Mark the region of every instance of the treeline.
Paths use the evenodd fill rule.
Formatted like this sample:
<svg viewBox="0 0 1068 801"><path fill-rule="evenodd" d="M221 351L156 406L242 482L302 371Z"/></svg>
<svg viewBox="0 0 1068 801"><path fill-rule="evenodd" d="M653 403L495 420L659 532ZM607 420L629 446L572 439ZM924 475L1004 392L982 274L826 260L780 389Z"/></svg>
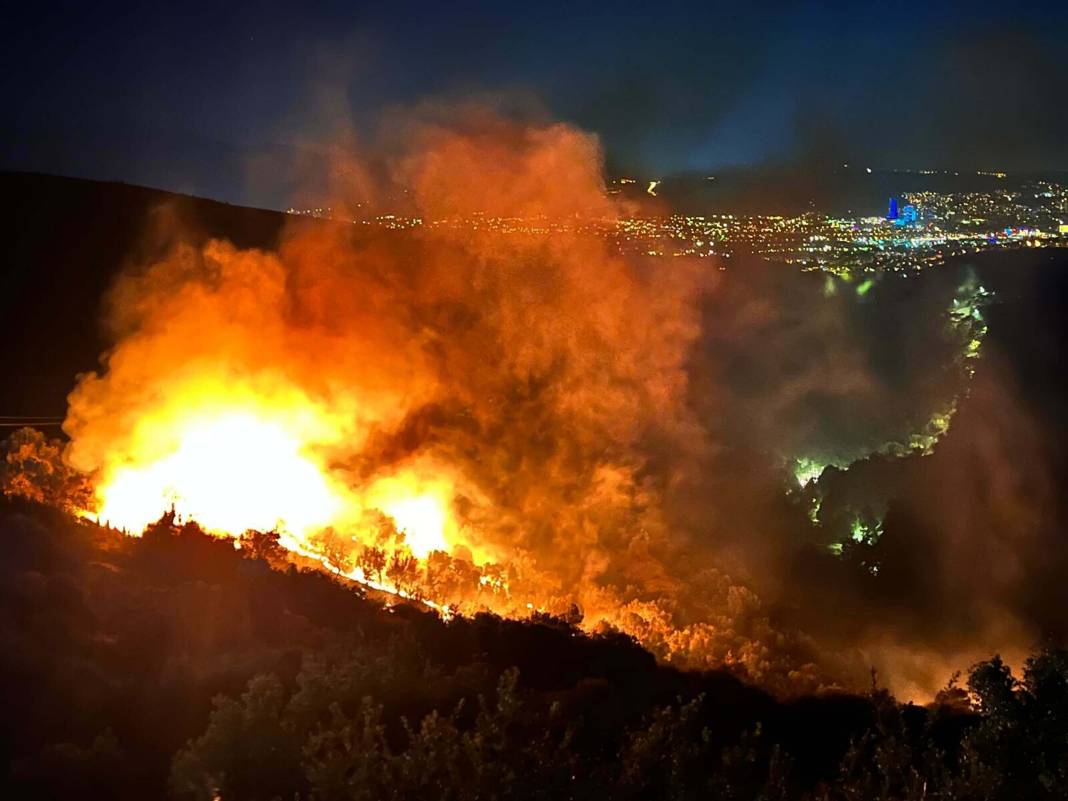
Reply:
<svg viewBox="0 0 1068 801"><path fill-rule="evenodd" d="M505 620L488 615L444 621L412 604L388 607L348 582L272 558L269 537L249 537L243 549L166 518L141 538L129 538L28 501L0 501L0 638L0 676L5 696L0 735L7 798L337 799L705 799L911 799L1064 798L1068 792L1068 654L1050 648L1035 656L1017 680L997 658L974 667L961 686L950 687L929 707L902 705L877 688L866 696L832 695L781 701L724 673L684 673L656 664L652 656L620 633L582 634L564 619Z"/></svg>

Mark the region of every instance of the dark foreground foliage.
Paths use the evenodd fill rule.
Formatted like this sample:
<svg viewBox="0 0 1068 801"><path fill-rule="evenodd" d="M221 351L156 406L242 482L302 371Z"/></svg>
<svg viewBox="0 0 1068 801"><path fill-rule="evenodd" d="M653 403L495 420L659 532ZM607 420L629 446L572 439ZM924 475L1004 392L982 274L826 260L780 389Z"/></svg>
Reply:
<svg viewBox="0 0 1068 801"><path fill-rule="evenodd" d="M929 708L899 704L884 691L780 701L723 673L686 674L657 665L648 653L620 635L586 636L559 620L506 621L487 615L447 622L412 606L387 607L322 572L281 565L263 536L241 551L196 529L163 522L141 539L131 539L24 501L0 504L0 633L0 669L5 698L0 734L6 798L343 799L1061 799L1068 796L1068 653L1049 649L1031 659L1019 680L997 658L972 668L965 688L950 688Z"/></svg>

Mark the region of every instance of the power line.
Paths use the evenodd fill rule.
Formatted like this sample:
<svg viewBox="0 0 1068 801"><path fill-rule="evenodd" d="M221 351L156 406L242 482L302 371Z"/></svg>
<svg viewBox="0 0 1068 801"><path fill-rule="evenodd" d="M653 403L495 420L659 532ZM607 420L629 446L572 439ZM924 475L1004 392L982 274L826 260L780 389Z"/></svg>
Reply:
<svg viewBox="0 0 1068 801"><path fill-rule="evenodd" d="M20 415L0 415L0 428L41 427L50 427L61 426L64 418L56 416L48 416L42 415L38 416Z"/></svg>

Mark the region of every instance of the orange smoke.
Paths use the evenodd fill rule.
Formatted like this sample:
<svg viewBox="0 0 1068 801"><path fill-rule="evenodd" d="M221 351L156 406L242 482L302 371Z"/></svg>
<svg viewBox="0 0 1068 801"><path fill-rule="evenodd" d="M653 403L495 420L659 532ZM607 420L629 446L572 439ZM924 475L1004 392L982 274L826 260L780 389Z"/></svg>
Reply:
<svg viewBox="0 0 1068 801"><path fill-rule="evenodd" d="M382 197L403 198L422 224L403 232L343 222L294 221L273 252L242 250L216 240L201 249L180 245L166 258L120 277L109 298L108 319L117 339L99 374L84 376L71 394L67 422L70 463L94 477L98 517L136 532L171 509L220 534L238 536L246 529L277 529L284 544L304 554L317 554L341 574L470 611L583 613L589 629L607 623L635 634L662 656L695 666L742 664L754 674L768 670L769 655L754 642L779 637L761 616L758 602L700 561L691 532L672 530L662 502L667 490L683 486L708 443L687 402L687 358L701 331L698 303L710 271L693 262L621 256L604 237L582 233L584 220L604 221L619 213L605 192L597 140L563 125L523 126L481 112L461 125L439 119L405 126L402 147L376 168L338 169L339 174L389 175ZM501 217L513 220L506 234L492 224ZM745 632L731 629L734 616L747 619Z"/></svg>

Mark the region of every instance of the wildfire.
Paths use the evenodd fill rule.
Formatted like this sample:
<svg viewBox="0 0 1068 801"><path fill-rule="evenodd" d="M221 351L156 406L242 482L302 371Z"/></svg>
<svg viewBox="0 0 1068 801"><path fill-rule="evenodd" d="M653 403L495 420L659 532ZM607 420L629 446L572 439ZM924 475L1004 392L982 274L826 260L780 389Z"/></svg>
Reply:
<svg viewBox="0 0 1068 801"><path fill-rule="evenodd" d="M250 529L269 530L277 528L302 536L335 520L345 507L342 494L305 450L300 440L279 421L261 418L248 411L233 411L211 418L192 418L178 427L176 448L159 458L144 463L121 465L98 489L99 508L98 519L133 532L140 532L169 508L213 531L234 534Z"/></svg>
<svg viewBox="0 0 1068 801"><path fill-rule="evenodd" d="M316 559L334 574L445 610L524 616L544 610L597 627L602 621L657 643L660 652L729 653L730 647L703 648L713 635L707 627L669 647L668 618L628 604L686 583L670 581L667 519L659 510L660 481L646 474L644 444L694 440L684 365L700 331L698 299L707 279L697 263L669 265L616 253L607 240L583 232L530 230L517 237L488 230L429 226L404 237L368 235L361 228L301 222L287 227L272 250L241 249L226 241L182 242L157 260L122 273L108 297L108 320L116 339L97 372L83 375L68 400L66 462L94 485L96 519L138 534L170 510L214 534L240 538L249 530L278 533L277 542L302 559ZM606 196L597 140L561 125L531 130L491 119L485 132L431 125L414 132L413 155L391 169L423 219L485 216L521 219L612 219L619 210ZM697 615L719 601L718 586L693 604Z"/></svg>
<svg viewBox="0 0 1068 801"><path fill-rule="evenodd" d="M117 465L97 484L97 520L138 534L169 509L217 534L235 536L249 529L281 531L299 547L308 543L312 535L329 527L349 530L364 511L376 510L391 518L412 554L425 559L432 550L448 551L456 530L449 511L450 487L442 481L426 481L410 470L373 480L363 492L336 478L320 456L317 444L285 415L262 413L243 407L208 415L192 415L166 425L158 421L142 428L140 454L152 454Z"/></svg>

